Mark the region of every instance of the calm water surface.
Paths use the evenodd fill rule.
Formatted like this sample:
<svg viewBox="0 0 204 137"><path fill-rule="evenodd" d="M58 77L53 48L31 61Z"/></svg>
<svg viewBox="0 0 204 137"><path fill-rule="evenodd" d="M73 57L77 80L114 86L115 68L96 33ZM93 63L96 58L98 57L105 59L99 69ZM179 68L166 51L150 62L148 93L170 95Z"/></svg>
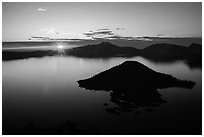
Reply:
<svg viewBox="0 0 204 137"><path fill-rule="evenodd" d="M114 115L106 111L106 106L102 105L107 102L109 107L113 107L117 105L111 102L110 101L110 93L102 91L98 92L83 89L78 87L77 80L88 78L107 69L119 64L128 59L123 58L99 59L85 59L81 58L57 56L58 57L32 58L28 59L3 62L2 68L3 97L3 128L10 126L22 127L30 122L34 122L37 127L50 127L62 124L63 123L68 120L75 122L81 130L86 130L94 127L102 133L111 133L136 132L142 130L148 131L153 130L157 131L164 130L179 130L179 126L184 125L188 125L189 129L197 128L199 125L201 129L202 109L202 73L201 69L191 69L181 61L179 61L172 63L155 63L143 58L139 57L132 58L127 60L136 60L157 71L170 74L178 78L195 81L197 85L192 89L173 88L158 90L162 96L162 98L168 102L160 106L152 108L152 112L147 112L145 107L138 108L141 114L135 115L131 112L123 113L120 115Z"/></svg>

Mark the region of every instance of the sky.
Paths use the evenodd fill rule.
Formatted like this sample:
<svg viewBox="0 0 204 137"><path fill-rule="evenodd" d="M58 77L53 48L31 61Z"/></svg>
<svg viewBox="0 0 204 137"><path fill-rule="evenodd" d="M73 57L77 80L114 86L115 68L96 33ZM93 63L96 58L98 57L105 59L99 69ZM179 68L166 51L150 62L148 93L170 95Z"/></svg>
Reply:
<svg viewBox="0 0 204 137"><path fill-rule="evenodd" d="M109 38L126 37L158 36L179 37L202 37L202 2L192 3L152 3L140 3L136 2L132 3L85 3L72 3L68 2L64 3L61 2L57 3L27 2L29 3L21 2L3 2L2 7L2 29L3 41L27 40L32 37L47 37L56 39L60 38L77 39Z"/></svg>

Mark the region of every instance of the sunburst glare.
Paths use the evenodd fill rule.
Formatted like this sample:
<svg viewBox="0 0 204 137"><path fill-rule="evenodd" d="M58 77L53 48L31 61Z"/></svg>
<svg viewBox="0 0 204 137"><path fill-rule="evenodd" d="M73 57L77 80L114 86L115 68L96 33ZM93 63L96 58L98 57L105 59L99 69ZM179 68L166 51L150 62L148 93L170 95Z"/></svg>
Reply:
<svg viewBox="0 0 204 137"><path fill-rule="evenodd" d="M65 47L62 45L58 45L57 48L59 49L63 49Z"/></svg>
<svg viewBox="0 0 204 137"><path fill-rule="evenodd" d="M58 52L58 54L63 54L64 52L64 46L62 45L58 45L57 44L56 49Z"/></svg>

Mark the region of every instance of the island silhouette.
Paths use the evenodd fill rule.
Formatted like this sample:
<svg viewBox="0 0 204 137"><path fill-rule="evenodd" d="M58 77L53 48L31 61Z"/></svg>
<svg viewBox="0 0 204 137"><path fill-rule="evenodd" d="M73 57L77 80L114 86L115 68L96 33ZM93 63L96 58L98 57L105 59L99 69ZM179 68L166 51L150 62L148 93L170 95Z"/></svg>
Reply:
<svg viewBox="0 0 204 137"><path fill-rule="evenodd" d="M110 101L116 104L119 107L109 108L105 109L112 114L120 115L123 112L128 112L133 111L134 108L142 107L152 107L159 106L167 102L161 98L161 94L156 90L173 87L185 88L190 89L194 87L195 83L191 81L178 79L168 74L164 74L153 70L142 64L136 61L126 61L121 64L104 71L90 78L77 81L79 85L79 87L84 88L88 90L101 91L111 91L110 95L111 97ZM147 111L153 111L149 108L148 108ZM138 114L137 110L134 114Z"/></svg>

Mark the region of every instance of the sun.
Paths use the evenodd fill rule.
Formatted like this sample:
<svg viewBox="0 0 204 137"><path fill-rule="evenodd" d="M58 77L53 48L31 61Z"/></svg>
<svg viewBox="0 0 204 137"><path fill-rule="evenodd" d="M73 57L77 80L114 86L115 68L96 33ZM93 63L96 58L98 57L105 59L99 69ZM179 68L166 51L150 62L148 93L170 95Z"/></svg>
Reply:
<svg viewBox="0 0 204 137"><path fill-rule="evenodd" d="M57 48L59 49L63 49L65 47L62 45L58 45Z"/></svg>
<svg viewBox="0 0 204 137"><path fill-rule="evenodd" d="M65 50L64 52L65 48L63 45L57 45L55 49L56 51L57 49L58 54L62 55L63 53L64 55Z"/></svg>

